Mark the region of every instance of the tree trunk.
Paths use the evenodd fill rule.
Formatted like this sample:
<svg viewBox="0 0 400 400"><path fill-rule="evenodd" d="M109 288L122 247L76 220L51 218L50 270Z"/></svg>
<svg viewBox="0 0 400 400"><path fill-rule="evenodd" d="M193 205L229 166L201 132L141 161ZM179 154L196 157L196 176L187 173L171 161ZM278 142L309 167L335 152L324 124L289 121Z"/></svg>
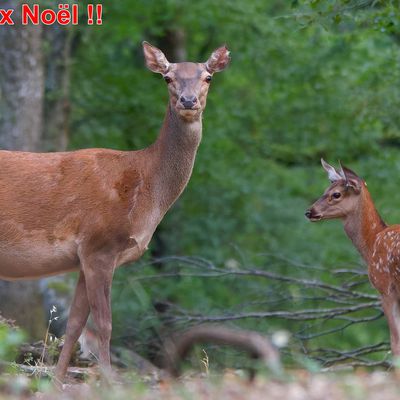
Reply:
<svg viewBox="0 0 400 400"><path fill-rule="evenodd" d="M44 84L43 54L42 47L42 27L30 25L24 26L18 23L20 19L20 2L8 0L2 3L2 8L13 8L15 25L11 26L2 26L0 30L0 115L0 148L24 150L38 150L42 131L42 124Z"/></svg>
<svg viewBox="0 0 400 400"><path fill-rule="evenodd" d="M66 150L68 141L69 131L69 115L70 111L69 96L70 72L70 63L72 36L72 29L55 24L44 27L44 37L49 50L46 55L45 68L46 72L45 89L44 126L42 140L42 149L45 151L61 151Z"/></svg>
<svg viewBox="0 0 400 400"><path fill-rule="evenodd" d="M186 41L186 35L184 29L166 29L165 34L160 38L156 42L158 46L162 49L167 58L171 62L183 62L187 60Z"/></svg>
<svg viewBox="0 0 400 400"><path fill-rule="evenodd" d="M15 0L8 0L2 3L2 8L11 8L15 10L13 14L15 25L11 26L1 26L0 31L0 149L35 151L40 150L43 125L44 77L44 63L42 43L42 25L35 26L31 25L23 26L19 23L20 19L20 2ZM43 338L47 320L43 307L43 303L38 281L31 281L15 283L0 281L0 311L4 317L14 319L19 326L24 328L33 338Z"/></svg>

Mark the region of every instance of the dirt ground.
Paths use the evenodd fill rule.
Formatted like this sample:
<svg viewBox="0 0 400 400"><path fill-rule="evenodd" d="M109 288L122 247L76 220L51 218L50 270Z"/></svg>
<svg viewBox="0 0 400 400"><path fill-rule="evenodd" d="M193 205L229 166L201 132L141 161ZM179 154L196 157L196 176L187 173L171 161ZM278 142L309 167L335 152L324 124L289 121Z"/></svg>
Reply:
<svg viewBox="0 0 400 400"><path fill-rule="evenodd" d="M88 383L77 383L65 385L63 392L56 391L49 383L40 383L33 387L32 380L25 375L2 375L2 381L0 395L0 400L31 399L99 399L126 399L133 398L143 400L164 399L168 400L189 399L210 400L236 399L257 400L261 399L280 400L340 400L344 399L365 400L379 399L384 400L398 400L400 396L400 375L395 372L386 372L380 371L368 372L364 370L351 371L339 373L323 373L313 374L303 370L294 371L279 379L257 376L253 382L249 382L247 378L234 371L227 370L223 375L215 375L209 376L199 375L185 376L176 381L167 379L157 383L152 376L139 378L135 377L125 378L126 383L106 387L89 377Z"/></svg>

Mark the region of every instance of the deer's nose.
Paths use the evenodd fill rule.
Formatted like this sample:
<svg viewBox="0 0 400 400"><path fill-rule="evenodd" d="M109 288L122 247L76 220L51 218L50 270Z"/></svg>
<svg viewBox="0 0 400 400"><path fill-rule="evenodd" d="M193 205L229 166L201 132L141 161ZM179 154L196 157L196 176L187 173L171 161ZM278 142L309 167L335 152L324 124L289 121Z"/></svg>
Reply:
<svg viewBox="0 0 400 400"><path fill-rule="evenodd" d="M196 96L181 96L180 98L180 102L181 102L185 109L192 109L197 102L198 101Z"/></svg>
<svg viewBox="0 0 400 400"><path fill-rule="evenodd" d="M309 220L312 216L312 212L309 208L309 210L306 210L305 215Z"/></svg>

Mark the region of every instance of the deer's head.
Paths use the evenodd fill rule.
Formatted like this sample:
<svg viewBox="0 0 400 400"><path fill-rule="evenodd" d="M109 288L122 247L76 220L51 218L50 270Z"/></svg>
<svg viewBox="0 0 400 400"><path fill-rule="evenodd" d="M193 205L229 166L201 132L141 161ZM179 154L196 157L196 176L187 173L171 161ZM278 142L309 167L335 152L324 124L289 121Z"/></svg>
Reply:
<svg viewBox="0 0 400 400"><path fill-rule="evenodd" d="M356 173L345 167L340 166L340 169L336 169L321 159L322 166L328 174L331 184L320 198L306 211L305 215L310 221L314 222L326 219L344 218L357 209L361 196L360 196L365 184L362 179L357 176Z"/></svg>
<svg viewBox="0 0 400 400"><path fill-rule="evenodd" d="M205 63L194 63L190 62L170 63L165 56L162 51L146 42L143 42L143 48L147 66L152 72L161 73L168 86L171 105L179 117L188 122L194 121L200 118L205 107L208 90L214 73L221 71L228 65L230 59L228 49L224 46L216 49Z"/></svg>

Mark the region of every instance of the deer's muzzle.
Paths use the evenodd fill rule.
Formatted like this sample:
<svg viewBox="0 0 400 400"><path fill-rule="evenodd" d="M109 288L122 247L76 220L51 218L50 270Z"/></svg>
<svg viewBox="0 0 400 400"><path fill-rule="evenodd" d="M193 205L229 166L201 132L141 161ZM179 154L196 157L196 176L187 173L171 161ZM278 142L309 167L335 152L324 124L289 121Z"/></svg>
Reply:
<svg viewBox="0 0 400 400"><path fill-rule="evenodd" d="M184 97L186 96L181 96L180 99L181 104L183 105L185 109L193 109L197 103L198 101L196 96L190 96Z"/></svg>
<svg viewBox="0 0 400 400"><path fill-rule="evenodd" d="M322 219L322 215L317 213L312 209L308 209L305 213L306 218L307 218L312 222L320 221Z"/></svg>

